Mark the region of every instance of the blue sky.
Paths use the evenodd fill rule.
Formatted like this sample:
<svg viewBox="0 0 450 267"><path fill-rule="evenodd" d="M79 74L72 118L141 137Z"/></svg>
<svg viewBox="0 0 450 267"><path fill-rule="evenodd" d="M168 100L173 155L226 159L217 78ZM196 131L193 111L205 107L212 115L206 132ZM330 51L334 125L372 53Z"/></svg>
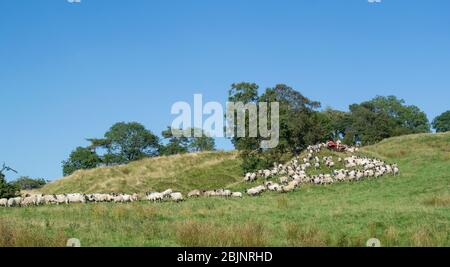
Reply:
<svg viewBox="0 0 450 267"><path fill-rule="evenodd" d="M193 93L202 93L205 100L225 101L228 88L232 82L249 81L258 83L262 89L280 83L286 83L310 98L339 109L347 109L348 105L366 100L378 95L396 95L424 110L431 119L450 108L450 0L384 0L378 4L371 4L366 0L203 0L160 0L83 0L78 4L71 4L64 0L0 0L0 108L1 112L0 145L0 163L4 161L24 175L54 179L61 176L61 163L75 147L86 145L85 138L99 137L114 123L120 121L139 121L158 135L175 117L169 113L172 104L177 101L193 101ZM230 149L232 145L226 140L218 140L219 148Z"/></svg>

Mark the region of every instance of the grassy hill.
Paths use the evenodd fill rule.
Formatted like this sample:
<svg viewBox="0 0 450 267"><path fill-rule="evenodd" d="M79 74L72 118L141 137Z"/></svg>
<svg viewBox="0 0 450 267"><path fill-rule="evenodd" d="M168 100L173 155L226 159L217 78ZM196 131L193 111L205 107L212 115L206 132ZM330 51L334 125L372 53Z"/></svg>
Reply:
<svg viewBox="0 0 450 267"><path fill-rule="evenodd" d="M66 237L78 237L84 246L364 246L368 239L374 237L380 239L383 246L450 246L450 133L413 135L388 139L378 144L363 148L361 154L373 156L399 164L401 174L395 177L388 176L351 183L342 183L325 186L306 185L294 192L286 194L269 193L259 197L246 197L242 199L193 199L180 204L168 203L97 204L11 209L0 208L0 245L64 245ZM212 153L193 156L179 156L177 168L161 159L152 159L160 162L154 166L167 165L171 168L157 170L154 175L147 174L143 162L137 162L135 168L129 167L128 174L120 173L110 182L120 188L122 177L148 177L123 183L130 189L139 189L140 182L155 188L176 185L163 183L159 177L168 177L166 181L173 182L176 173L185 178L179 188L215 186L241 180L238 161L233 153ZM87 192L109 187L103 182L98 184L93 182L87 187L80 180L82 174L97 179L88 172L79 173L50 185L44 190L67 190L76 188ZM191 177L222 177L219 182L211 182L209 178L205 182L191 181ZM126 166L110 169L97 169L90 172L113 173ZM223 170L224 176L216 175ZM239 183L233 186L244 187Z"/></svg>
<svg viewBox="0 0 450 267"><path fill-rule="evenodd" d="M38 191L48 194L67 193L79 192L82 193L108 193L112 192L135 193L143 193L151 191L161 191L171 188L178 191L187 192L195 188L210 189L217 189L241 180L242 174L240 167L240 161L237 156L237 152L204 152L172 156L151 158L138 161L126 165L110 167L102 167L90 170L81 170L76 172L72 175L53 182Z"/></svg>

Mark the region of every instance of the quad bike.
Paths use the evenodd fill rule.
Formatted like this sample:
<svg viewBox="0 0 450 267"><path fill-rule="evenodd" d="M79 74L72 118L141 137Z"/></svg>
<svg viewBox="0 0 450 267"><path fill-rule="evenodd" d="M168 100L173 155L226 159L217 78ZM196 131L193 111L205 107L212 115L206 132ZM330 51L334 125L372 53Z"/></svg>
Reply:
<svg viewBox="0 0 450 267"><path fill-rule="evenodd" d="M345 152L347 150L347 146L342 144L339 142L335 142L330 140L330 141L327 142L327 145L328 149L333 150L339 152Z"/></svg>

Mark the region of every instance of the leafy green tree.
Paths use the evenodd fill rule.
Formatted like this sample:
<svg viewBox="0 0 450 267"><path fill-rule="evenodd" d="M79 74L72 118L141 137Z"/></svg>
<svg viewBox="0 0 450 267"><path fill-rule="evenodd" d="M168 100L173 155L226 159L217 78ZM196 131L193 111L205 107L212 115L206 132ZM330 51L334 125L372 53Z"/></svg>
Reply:
<svg viewBox="0 0 450 267"><path fill-rule="evenodd" d="M372 112L382 112L388 115L391 119L395 121L396 125L395 129L393 131L393 135L397 135L419 133L425 133L430 132L430 124L427 117L425 113L416 106L412 105L405 105L405 101L394 96L389 96L385 97L381 96L378 96L367 103L372 104Z"/></svg>
<svg viewBox="0 0 450 267"><path fill-rule="evenodd" d="M373 99L359 104L354 104L350 106L349 125L344 119L344 125L346 126L344 142L349 143L353 143L358 140L365 144L372 144L380 141L385 138L408 134L430 132L430 125L425 113L421 111L418 107L405 105L405 101L394 96L382 97L384 96L378 96Z"/></svg>
<svg viewBox="0 0 450 267"><path fill-rule="evenodd" d="M436 131L437 132L445 132L450 131L450 111L446 111L434 119L432 123L433 127Z"/></svg>
<svg viewBox="0 0 450 267"><path fill-rule="evenodd" d="M78 170L95 168L102 162L99 156L95 152L88 148L78 147L71 153L68 160L62 162L63 171L63 175L66 176L70 175Z"/></svg>
<svg viewBox="0 0 450 267"><path fill-rule="evenodd" d="M191 129L192 135L192 137L190 138L188 147L190 152L214 151L215 149L215 140L209 134L204 131L200 129ZM196 137L194 134L195 131L201 131L202 135L200 137Z"/></svg>
<svg viewBox="0 0 450 267"><path fill-rule="evenodd" d="M328 130L322 122L328 118L317 113L316 109L320 107L320 103L307 98L287 85L279 84L272 88L268 88L261 96L258 96L258 86L253 83L241 83L237 84L233 84L229 92L228 101L232 102L253 103L257 104L261 102L279 102L279 120L280 132L279 143L277 147L272 149L263 150L260 146L262 139L261 137L236 137L236 133L232 140L235 147L239 151L243 161L243 167L245 171L250 171L260 168L267 167L275 162L281 162L293 155L297 154L308 145L327 138L323 137ZM249 129L249 114L245 114L245 122L246 129ZM237 120L235 120L235 126L237 126Z"/></svg>
<svg viewBox="0 0 450 267"><path fill-rule="evenodd" d="M161 155L170 155L181 154L191 152L211 151L215 150L215 140L202 130L200 129L186 129L186 131L190 133L190 136L175 136L172 131L171 127L167 127L167 129L162 132L162 135L165 140L168 140L167 144L162 146L160 150ZM193 134L197 131L201 131L202 135L201 137L197 137ZM181 131L183 130L177 129L175 131Z"/></svg>
<svg viewBox="0 0 450 267"><path fill-rule="evenodd" d="M351 120L350 113L342 111L331 109L333 108L328 108L324 111L320 113L327 117L321 120L328 132L329 138L334 140L341 139L345 138L346 131L351 127Z"/></svg>
<svg viewBox="0 0 450 267"><path fill-rule="evenodd" d="M3 165L0 169L0 198L9 198L17 196L18 192L19 192L19 188L15 185L6 181L5 172L10 171L17 173L18 172L4 164Z"/></svg>
<svg viewBox="0 0 450 267"><path fill-rule="evenodd" d="M364 103L360 105L356 104L350 106L351 126L346 131L344 139L344 142L348 144L353 144L359 141L364 144L372 144L380 141L386 138L393 136L393 132L396 126L395 121L383 112L374 112L373 107L371 103Z"/></svg>
<svg viewBox="0 0 450 267"><path fill-rule="evenodd" d="M44 179L40 178L34 179L27 176L23 176L12 182L15 186L22 190L28 190L37 189L43 187L48 182Z"/></svg>
<svg viewBox="0 0 450 267"><path fill-rule="evenodd" d="M259 99L260 102L279 102L280 106L280 112L279 116L280 122L280 141L279 146L275 149L283 153L289 152L295 155L299 153L309 145L317 142L323 140L323 130L319 122L322 118L318 115L316 110L321 106L320 102L310 100L299 92L288 86L283 84L279 84L272 88L268 88L265 92Z"/></svg>
<svg viewBox="0 0 450 267"><path fill-rule="evenodd" d="M124 123L126 122L120 122L113 125L105 134L103 139L88 139L92 144L88 147L95 151L99 148L106 149L106 152L103 156L103 162L108 165L126 163L144 158L158 155L160 147L159 141L159 137L155 135L150 131L146 129L143 125L136 122Z"/></svg>
<svg viewBox="0 0 450 267"><path fill-rule="evenodd" d="M189 151L188 147L189 145L189 141L188 137L182 136L174 136L171 127L167 127L167 129L162 132L162 135L165 140L168 140L168 144L161 146L160 153L165 156L172 155L188 153Z"/></svg>

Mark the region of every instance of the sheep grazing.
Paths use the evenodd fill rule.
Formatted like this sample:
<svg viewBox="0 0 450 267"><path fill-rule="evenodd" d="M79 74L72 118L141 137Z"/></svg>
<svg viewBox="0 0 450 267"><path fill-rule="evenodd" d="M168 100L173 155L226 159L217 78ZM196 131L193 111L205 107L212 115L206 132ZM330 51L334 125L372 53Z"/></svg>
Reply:
<svg viewBox="0 0 450 267"><path fill-rule="evenodd" d="M68 194L66 195L67 201L67 203L86 203L86 199L85 195L77 193L73 194Z"/></svg>
<svg viewBox="0 0 450 267"><path fill-rule="evenodd" d="M259 195L266 190L266 187L262 185L260 186L254 187L247 190L247 194L252 196L256 196Z"/></svg>
<svg viewBox="0 0 450 267"><path fill-rule="evenodd" d="M66 195L55 195L56 201L56 202L58 205L61 204L67 204L69 203L68 199Z"/></svg>
<svg viewBox="0 0 450 267"><path fill-rule="evenodd" d="M318 170L322 164L331 168L335 166L332 156L319 158L318 153L323 149L328 147L325 143L307 147L307 157L303 158L297 157L285 164L280 164L274 163L272 169L259 170L255 172L250 172L245 174L244 181L251 182L256 181L258 177L266 178L264 184L246 190L246 193L251 196L257 196L266 191L266 190L283 193L291 192L303 184L310 183L320 185L325 185L332 184L336 182L357 181L371 177L380 177L387 174L398 175L400 171L397 164L388 165L384 161L353 155L345 158L341 157L337 158L337 162L342 163L345 167L344 169L334 170L328 174L320 174L308 177L307 170L313 166ZM130 195L126 194L76 194L44 195L28 195L23 198L17 197L8 199L4 198L0 199L0 207L25 207L54 204L114 202L123 203L139 201L139 194ZM216 189L207 191L193 190L187 194L187 198L203 197L225 197L242 198L244 193L238 192L234 192L224 189ZM161 193L158 192L146 193L145 198L141 199L155 202L167 199L177 202L184 201L183 195L179 192L173 192L171 188ZM279 184L269 180L272 177L278 177ZM357 149L348 148L347 151L357 151Z"/></svg>
<svg viewBox="0 0 450 267"><path fill-rule="evenodd" d="M14 197L16 198L12 198L8 199L8 201L7 206L10 207L16 207L20 206L22 201L22 197Z"/></svg>
<svg viewBox="0 0 450 267"><path fill-rule="evenodd" d="M139 195L135 193L135 195L134 193L131 197L131 200L132 202L139 201Z"/></svg>
<svg viewBox="0 0 450 267"><path fill-rule="evenodd" d="M256 180L257 178L257 174L255 173L246 173L244 180L244 181L248 182L252 182Z"/></svg>
<svg viewBox="0 0 450 267"><path fill-rule="evenodd" d="M2 199L0 199L0 207L7 207L8 205L8 199L4 198Z"/></svg>
<svg viewBox="0 0 450 267"><path fill-rule="evenodd" d="M189 192L187 196L189 197L187 198L193 198L202 196L201 195L201 194L200 190L194 190L190 192Z"/></svg>
<svg viewBox="0 0 450 267"><path fill-rule="evenodd" d="M22 199L22 200L20 204L23 207L27 207L31 206L36 205L36 197L34 196L29 196L29 195Z"/></svg>
<svg viewBox="0 0 450 267"><path fill-rule="evenodd" d="M171 193L170 196L171 200L175 202L180 202L184 200L182 194L178 192L174 192L176 193Z"/></svg>
<svg viewBox="0 0 450 267"><path fill-rule="evenodd" d="M278 183L275 183L267 185L267 189L271 191L279 191L281 187Z"/></svg>
<svg viewBox="0 0 450 267"><path fill-rule="evenodd" d="M146 196L146 200L152 201L154 202L158 201L162 201L164 197L165 196L161 193L155 192L151 192L153 193L147 193Z"/></svg>
<svg viewBox="0 0 450 267"><path fill-rule="evenodd" d="M244 195L240 192L233 192L231 196L231 197L236 198L242 198L243 196Z"/></svg>
<svg viewBox="0 0 450 267"><path fill-rule="evenodd" d="M398 175L399 173L399 169L397 165L398 164L393 164L392 167L393 172L394 176Z"/></svg>
<svg viewBox="0 0 450 267"><path fill-rule="evenodd" d="M283 184L287 184L289 180L289 178L287 177L280 177L279 180L280 183Z"/></svg>
<svg viewBox="0 0 450 267"><path fill-rule="evenodd" d="M161 193L165 199L165 197L170 197L170 194L174 193L173 192L173 190L171 189L167 189L167 190Z"/></svg>

